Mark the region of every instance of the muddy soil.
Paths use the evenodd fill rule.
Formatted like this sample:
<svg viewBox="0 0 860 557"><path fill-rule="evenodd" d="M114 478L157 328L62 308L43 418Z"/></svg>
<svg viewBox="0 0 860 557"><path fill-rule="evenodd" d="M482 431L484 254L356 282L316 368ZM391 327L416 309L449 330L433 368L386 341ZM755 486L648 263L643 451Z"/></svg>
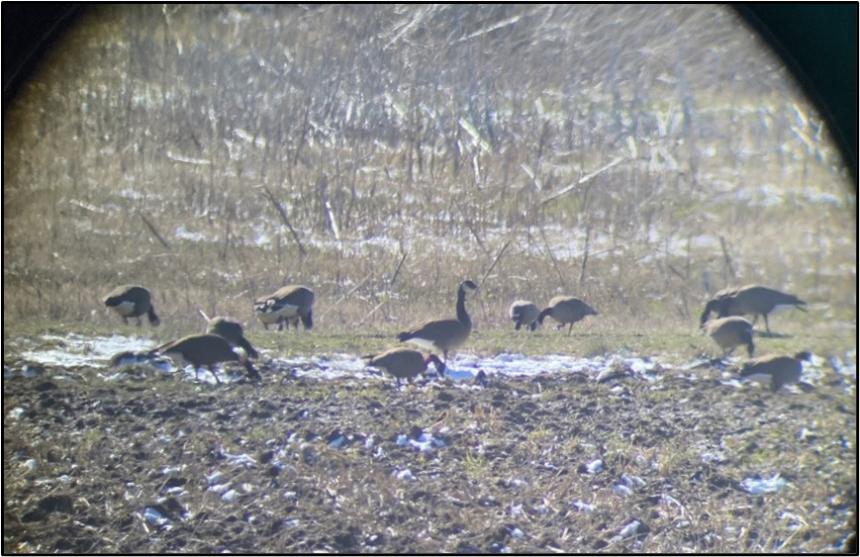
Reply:
<svg viewBox="0 0 860 557"><path fill-rule="evenodd" d="M578 372L519 378L490 378L488 385L432 379L397 388L391 380L319 380L263 365L261 385L242 381L216 386L133 366L109 380L103 370L87 367L42 367L17 361L4 364L3 399L3 552L387 552L815 552L838 551L856 548L856 378L832 375L812 392L790 389L775 393L755 384L738 387L722 381L719 369L661 370L661 381L647 381L623 370L597 379Z"/></svg>

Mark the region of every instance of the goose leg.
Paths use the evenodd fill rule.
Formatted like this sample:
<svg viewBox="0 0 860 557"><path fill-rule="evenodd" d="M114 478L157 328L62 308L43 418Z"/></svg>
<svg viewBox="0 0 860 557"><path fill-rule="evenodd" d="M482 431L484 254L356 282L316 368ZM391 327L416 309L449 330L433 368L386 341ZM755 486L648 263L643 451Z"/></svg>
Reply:
<svg viewBox="0 0 860 557"><path fill-rule="evenodd" d="M216 379L216 383L220 385L221 383L220 379L215 371L214 366L209 364L208 368L211 373L215 378Z"/></svg>
<svg viewBox="0 0 860 557"><path fill-rule="evenodd" d="M123 315L124 324L127 325L128 325L128 318L124 316Z"/></svg>
<svg viewBox="0 0 860 557"><path fill-rule="evenodd" d="M573 323L570 323L568 332L568 336L570 336L572 331L572 327Z"/></svg>
<svg viewBox="0 0 860 557"><path fill-rule="evenodd" d="M769 336L772 336L772 334L769 328L768 318L767 313L765 313L763 314L766 325L766 329Z"/></svg>
<svg viewBox="0 0 860 557"><path fill-rule="evenodd" d="M530 330L533 331L535 331L537 326L537 321L533 321L530 326Z"/></svg>
<svg viewBox="0 0 860 557"><path fill-rule="evenodd" d="M142 326L142 321L140 316L138 316L137 319L137 326L140 327Z"/></svg>
<svg viewBox="0 0 860 557"><path fill-rule="evenodd" d="M515 329L516 331L520 330L521 324L519 321L517 323L516 321Z"/></svg>

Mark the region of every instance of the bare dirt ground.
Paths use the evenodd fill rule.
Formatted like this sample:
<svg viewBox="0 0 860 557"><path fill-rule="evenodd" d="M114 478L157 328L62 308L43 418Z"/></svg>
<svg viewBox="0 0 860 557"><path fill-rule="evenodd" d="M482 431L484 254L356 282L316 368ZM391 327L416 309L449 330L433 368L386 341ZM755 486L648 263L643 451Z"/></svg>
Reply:
<svg viewBox="0 0 860 557"><path fill-rule="evenodd" d="M856 551L856 378L831 372L812 393L791 389L775 393L755 384L733 385L719 369L659 369L660 381L646 381L622 367L598 379L582 373L492 378L487 386L433 379L397 388L389 380L318 380L263 363L261 385L240 381L216 387L137 366L110 381L102 370L90 367L40 367L18 360L4 363L3 400L4 552L533 552L805 552Z"/></svg>

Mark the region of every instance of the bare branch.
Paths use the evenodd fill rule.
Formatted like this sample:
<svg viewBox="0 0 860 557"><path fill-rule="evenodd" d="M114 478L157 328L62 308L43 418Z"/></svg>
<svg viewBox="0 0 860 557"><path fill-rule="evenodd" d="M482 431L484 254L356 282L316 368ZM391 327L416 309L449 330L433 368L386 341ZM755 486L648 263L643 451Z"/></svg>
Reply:
<svg viewBox="0 0 860 557"><path fill-rule="evenodd" d="M265 186L258 186L263 190L264 194L270 201L278 212L284 225L286 226L292 235L299 249L301 255L303 256L307 255L307 253L299 238L297 233L290 223L285 211L278 202L270 190Z"/></svg>
<svg viewBox="0 0 860 557"><path fill-rule="evenodd" d="M581 178L575 183L554 194L553 194L541 201L541 204L546 204L568 193L577 189L582 185L598 175L615 166L623 161L624 157L619 157L604 166Z"/></svg>
<svg viewBox="0 0 860 557"><path fill-rule="evenodd" d="M140 216L144 223L150 231L163 246L167 249L171 249L171 247L150 221L144 215L141 211L138 211L138 215Z"/></svg>

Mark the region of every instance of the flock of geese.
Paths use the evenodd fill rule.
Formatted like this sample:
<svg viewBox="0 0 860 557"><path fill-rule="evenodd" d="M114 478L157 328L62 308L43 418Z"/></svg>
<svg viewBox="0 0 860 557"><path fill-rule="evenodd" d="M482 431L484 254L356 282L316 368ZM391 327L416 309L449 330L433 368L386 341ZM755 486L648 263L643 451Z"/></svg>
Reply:
<svg viewBox="0 0 860 557"><path fill-rule="evenodd" d="M768 334L772 334L769 327L768 316L777 306L793 306L804 311L805 302L793 295L758 285L750 285L720 290L708 301L700 318L700 326L723 350L723 357L728 356L739 346L745 346L751 359L741 365L740 376L766 375L770 377L771 387L775 392L784 384L799 381L802 370L802 361L810 358L809 352L801 352L793 356L766 356L754 358L753 327L759 315L763 316ZM375 355L365 356L369 365L381 369L395 377L399 387L401 379L411 381L433 364L440 376L444 376L449 352L463 345L471 333L472 323L466 308L466 294L478 289L472 280L465 280L458 287L455 317L430 321L412 330L402 332L396 336L400 342L412 344L426 352L404 347L395 347ZM252 380L260 381L260 375L249 360L260 356L247 339L240 323L224 316L208 319L207 333L190 335L161 345L149 351L146 356L164 355L193 366L197 378L201 367L207 367L219 384L214 365L225 362L240 362ZM306 330L313 327L314 292L306 286L288 285L256 300L254 304L255 314L265 328L276 324L279 331L293 325L297 330L300 321ZM558 322L557 329L568 325L568 337L571 333L573 324L597 312L582 300L569 296L558 296L551 299L547 307L541 311L531 300L517 300L510 306L509 313L516 330L523 328L533 331L549 316ZM154 309L151 292L142 286L126 285L115 289L104 298L105 305L118 313L127 325L129 318L136 318L138 326L142 324L142 316L146 315L151 325L156 326L161 322ZM748 321L742 315L753 315L753 322ZM717 318L709 319L713 312Z"/></svg>

